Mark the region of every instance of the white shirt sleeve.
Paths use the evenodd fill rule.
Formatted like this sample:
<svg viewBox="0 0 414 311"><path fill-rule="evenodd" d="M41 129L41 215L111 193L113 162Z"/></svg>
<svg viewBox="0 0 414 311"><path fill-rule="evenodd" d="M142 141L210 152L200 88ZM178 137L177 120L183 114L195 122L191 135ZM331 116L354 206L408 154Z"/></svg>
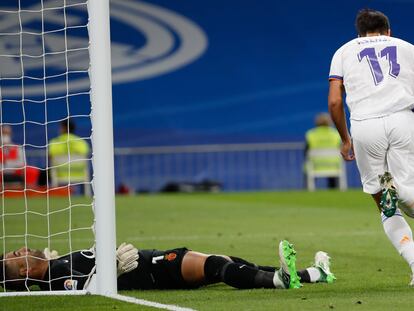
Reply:
<svg viewBox="0 0 414 311"><path fill-rule="evenodd" d="M334 79L344 80L343 79L343 75L342 56L342 48L341 48L337 50L332 59L331 64L329 76L329 80Z"/></svg>
<svg viewBox="0 0 414 311"><path fill-rule="evenodd" d="M409 43L411 50L413 58L414 60L414 45Z"/></svg>

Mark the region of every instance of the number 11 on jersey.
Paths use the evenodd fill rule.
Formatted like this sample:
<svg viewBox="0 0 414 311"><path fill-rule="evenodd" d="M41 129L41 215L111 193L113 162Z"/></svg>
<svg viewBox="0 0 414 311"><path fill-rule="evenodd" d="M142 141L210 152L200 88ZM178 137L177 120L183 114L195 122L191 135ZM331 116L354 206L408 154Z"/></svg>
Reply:
<svg viewBox="0 0 414 311"><path fill-rule="evenodd" d="M384 75L379 62L375 48L369 47L371 48L366 48L361 51L358 55L359 63L365 58L367 59L375 85L377 85L383 81ZM399 75L400 71L400 65L397 61L397 51L396 46L388 46L381 50L379 54L380 58L385 57L389 62L389 75L395 78Z"/></svg>

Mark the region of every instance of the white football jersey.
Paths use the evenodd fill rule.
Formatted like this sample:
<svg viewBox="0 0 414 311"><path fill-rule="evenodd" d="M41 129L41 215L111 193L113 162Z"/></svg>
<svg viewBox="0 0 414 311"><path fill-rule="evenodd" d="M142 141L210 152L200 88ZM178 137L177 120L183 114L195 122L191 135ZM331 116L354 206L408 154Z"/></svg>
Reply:
<svg viewBox="0 0 414 311"><path fill-rule="evenodd" d="M333 57L330 70L329 79L342 79L345 87L347 104L350 112L351 119L360 120L384 116L406 109L412 109L414 105L414 45L400 39L387 36L374 36L357 38L350 41L337 50Z"/></svg>

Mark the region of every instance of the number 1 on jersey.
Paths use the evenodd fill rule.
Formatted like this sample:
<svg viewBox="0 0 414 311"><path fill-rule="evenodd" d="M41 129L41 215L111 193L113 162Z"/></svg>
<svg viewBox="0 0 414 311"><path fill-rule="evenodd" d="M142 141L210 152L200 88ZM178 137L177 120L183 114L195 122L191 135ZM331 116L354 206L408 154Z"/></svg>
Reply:
<svg viewBox="0 0 414 311"><path fill-rule="evenodd" d="M366 57L371 70L375 85L381 83L384 77L383 72L379 63L375 48L366 48L361 51L358 55L359 63ZM400 64L397 63L397 53L396 46L388 46L381 50L379 54L381 58L385 56L389 63L390 68L389 71L389 75L395 78L399 75L400 69Z"/></svg>

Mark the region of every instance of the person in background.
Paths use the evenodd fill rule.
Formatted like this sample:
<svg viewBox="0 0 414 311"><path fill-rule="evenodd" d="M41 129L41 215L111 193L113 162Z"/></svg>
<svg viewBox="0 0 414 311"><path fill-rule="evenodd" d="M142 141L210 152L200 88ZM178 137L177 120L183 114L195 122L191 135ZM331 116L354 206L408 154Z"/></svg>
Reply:
<svg viewBox="0 0 414 311"><path fill-rule="evenodd" d="M52 184L57 185L64 183L72 182L89 181L87 172L88 168L87 160L89 160L90 148L87 142L82 138L74 134L75 130L75 125L73 121L67 118L60 123L60 136L50 140L49 144L48 153L53 173L51 174Z"/></svg>
<svg viewBox="0 0 414 311"><path fill-rule="evenodd" d="M23 146L20 145L13 142L13 131L11 125L2 125L0 139L1 143L0 150L0 154L1 170L2 174L0 183L9 184L16 184L20 187L29 186L29 187L37 185L40 173L39 169L32 166L28 166L25 160L25 156Z"/></svg>
<svg viewBox="0 0 414 311"><path fill-rule="evenodd" d="M24 159L23 147L12 142L12 130L11 126L7 125L2 125L1 128L1 138L0 136L1 144L0 150L1 156L1 160L2 182L7 183L23 183L24 179L23 170L25 166Z"/></svg>
<svg viewBox="0 0 414 311"><path fill-rule="evenodd" d="M320 171L339 168L341 164L340 148L341 144L341 139L337 131L331 126L332 122L328 113L319 113L315 119L315 127L307 131L306 134L305 157L306 161L312 161L313 169L317 171ZM309 158L309 152L313 150L317 150L320 149L338 149L338 155L319 157L314 156ZM328 177L328 188L338 188L338 177ZM307 173L306 164L305 166L305 176Z"/></svg>
<svg viewBox="0 0 414 311"><path fill-rule="evenodd" d="M341 154L345 161L356 160L364 192L371 195L380 213L380 218L385 233L395 248L407 263L412 272L411 286L414 286L414 245L412 229L401 213L402 210L410 217L414 217L414 115L412 111L414 107L414 45L403 40L391 36L389 19L384 13L370 9L364 9L358 12L355 23L358 37L351 40L337 50L332 59L329 80L328 108L333 121L341 137ZM344 102L345 95L350 116L351 132L348 131Z"/></svg>

